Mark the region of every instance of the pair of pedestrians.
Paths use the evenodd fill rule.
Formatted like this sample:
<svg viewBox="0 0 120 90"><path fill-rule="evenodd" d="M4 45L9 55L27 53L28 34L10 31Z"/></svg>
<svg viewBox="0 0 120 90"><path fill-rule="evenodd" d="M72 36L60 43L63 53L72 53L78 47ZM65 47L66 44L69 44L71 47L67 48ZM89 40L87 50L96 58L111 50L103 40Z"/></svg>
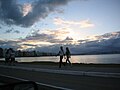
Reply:
<svg viewBox="0 0 120 90"><path fill-rule="evenodd" d="M14 65L15 59L15 51L11 48L7 49L7 50L5 54L5 63L7 64Z"/></svg>
<svg viewBox="0 0 120 90"><path fill-rule="evenodd" d="M66 47L66 51L65 54L62 46L61 45L60 50L58 54L60 56L59 67L60 69L62 64L65 66L65 64L67 64L67 61L71 66L72 64L69 59L70 57L71 59L71 56L70 51L68 47ZM66 63L63 62L62 60L63 60L64 57L66 59Z"/></svg>

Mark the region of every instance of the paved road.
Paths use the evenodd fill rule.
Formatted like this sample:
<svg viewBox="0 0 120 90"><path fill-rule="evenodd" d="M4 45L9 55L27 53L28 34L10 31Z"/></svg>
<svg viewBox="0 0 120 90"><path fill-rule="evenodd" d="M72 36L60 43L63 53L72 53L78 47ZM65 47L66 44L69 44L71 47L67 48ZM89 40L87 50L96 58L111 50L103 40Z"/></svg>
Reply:
<svg viewBox="0 0 120 90"><path fill-rule="evenodd" d="M96 76L76 75L76 74L74 75L70 73L70 74L61 73L57 73L47 72L44 70L50 70L54 71L54 70L59 70L59 72L64 72L65 70L70 71L80 71L81 69L80 69L76 67L75 68L73 67L62 68L62 70L57 68L57 69L56 68L56 66L53 66L51 67L43 65L44 66L31 65L19 64L21 65L14 66L10 66L0 65L0 74L10 76L27 80L31 80L36 82L48 85L55 86L59 88L59 87L65 89L82 90L120 90L120 78L116 77L104 77ZM86 71L85 72L89 70L89 72L100 72L105 73L105 72L109 73L115 73L119 74L119 68L105 68L106 69L101 68L103 69L98 68L98 70L94 68L91 69L87 67L85 68L84 66L84 70L83 68L82 71ZM32 71L32 69L30 70L26 68L28 68L34 68ZM20 69L23 67L25 69ZM35 71L36 68L38 71ZM44 71L39 71L41 70L43 70ZM111 72L110 71L110 69L111 69Z"/></svg>

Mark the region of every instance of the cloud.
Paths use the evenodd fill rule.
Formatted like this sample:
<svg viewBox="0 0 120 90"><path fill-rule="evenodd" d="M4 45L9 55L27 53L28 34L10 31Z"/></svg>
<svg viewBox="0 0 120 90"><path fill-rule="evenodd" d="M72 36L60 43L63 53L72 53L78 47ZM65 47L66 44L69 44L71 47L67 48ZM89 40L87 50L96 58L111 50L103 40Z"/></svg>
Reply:
<svg viewBox="0 0 120 90"><path fill-rule="evenodd" d="M24 44L22 45L31 46L35 46L36 47L38 45L28 44Z"/></svg>
<svg viewBox="0 0 120 90"><path fill-rule="evenodd" d="M66 34L70 33L68 32L70 31L66 31L61 29L56 29L58 30L46 30L42 32L38 31L33 32L32 35L27 36L24 40L25 41L34 41L45 42L43 43L48 42L52 44L56 43L54 44L58 43L62 43L60 42L66 38Z"/></svg>
<svg viewBox="0 0 120 90"><path fill-rule="evenodd" d="M24 47L21 48L28 48L31 46L27 47L26 46L28 46L28 44L30 44L35 45L41 47L42 46L46 46L60 44L64 44L62 45L66 44L70 44L71 43L72 44L74 40L72 39L74 38L70 37L69 36L70 31L64 28L59 28L55 30L49 30L51 29L47 30L43 30L45 31L38 30L33 32L29 35L27 36L23 39L21 39L21 46L25 46Z"/></svg>
<svg viewBox="0 0 120 90"><path fill-rule="evenodd" d="M88 28L96 26L89 20L90 19L79 21L67 21L60 18L56 18L54 19L54 23L55 25L66 26L70 26L68 27L75 25L73 26L77 26L81 28Z"/></svg>
<svg viewBox="0 0 120 90"><path fill-rule="evenodd" d="M83 28L88 28L96 26L94 24L89 21L91 20L84 20L80 22L80 27Z"/></svg>
<svg viewBox="0 0 120 90"><path fill-rule="evenodd" d="M31 26L38 21L45 18L52 12L54 12L55 8L62 5L65 5L69 2L67 1L72 1L70 0L38 0L30 4L28 3L22 4L24 5L18 4L17 0L0 0L0 19L6 23L6 24L11 25L13 24L18 25L23 27L27 27Z"/></svg>
<svg viewBox="0 0 120 90"><path fill-rule="evenodd" d="M66 40L72 40L74 39L70 37L66 37L65 41Z"/></svg>
<svg viewBox="0 0 120 90"><path fill-rule="evenodd" d="M6 29L5 33L14 33L19 34L21 32L18 30L14 30L14 28L12 28L7 30Z"/></svg>
<svg viewBox="0 0 120 90"><path fill-rule="evenodd" d="M5 23L10 24L18 23L22 16L22 13L20 11L20 5L18 5L16 0L0 0L1 5L0 6L1 6L0 9L0 19L4 21Z"/></svg>
<svg viewBox="0 0 120 90"><path fill-rule="evenodd" d="M49 34L43 33L37 33L37 31L35 35L35 32L33 35L29 36L25 37L27 38L16 40L17 41L13 40L5 41L4 40L0 40L0 47L5 48L9 48L11 47L17 49L21 49L25 50L26 49L33 50L33 49L38 51L41 50L39 51L49 52L47 51L52 52L56 52L58 51L60 46L63 45L65 47L69 47L72 53L77 54L88 54L105 53L109 53L120 52L120 32L107 33L107 35L111 38L107 39L104 39L104 38L99 41L99 40L100 39L91 41L86 39L87 40L79 40L80 43L78 44L73 44L72 41L73 41L71 37L67 37L64 39L63 40L57 39L56 39L55 35L57 34L50 34L53 32L47 33ZM98 37L106 35L105 33L104 35L101 35ZM113 37L113 38L110 37L114 36Z"/></svg>
<svg viewBox="0 0 120 90"><path fill-rule="evenodd" d="M56 38L61 39L61 40L65 38L66 38L66 37L70 32L71 31L67 28L58 28L55 30L47 30L43 32L45 33L55 37Z"/></svg>
<svg viewBox="0 0 120 90"><path fill-rule="evenodd" d="M33 8L31 4L30 3L26 3L24 4L22 10L23 8L22 13L23 11L23 17L27 15L28 13L32 12L32 8Z"/></svg>
<svg viewBox="0 0 120 90"><path fill-rule="evenodd" d="M17 30L16 30L13 32L19 34L21 32Z"/></svg>
<svg viewBox="0 0 120 90"><path fill-rule="evenodd" d="M107 33L102 35L96 36L92 36L88 37L88 39L95 40L99 40L99 41L103 39L108 40L106 39L111 39L120 37L120 31L116 32Z"/></svg>
<svg viewBox="0 0 120 90"><path fill-rule="evenodd" d="M26 37L25 40L28 41L26 40L31 40L34 41L32 40L38 41L36 40L43 41L48 41L54 38L54 36L48 34L40 33L42 34L36 33L38 34L31 35Z"/></svg>
<svg viewBox="0 0 120 90"><path fill-rule="evenodd" d="M64 14L64 10L62 9L55 9L55 11L53 12L57 13Z"/></svg>
<svg viewBox="0 0 120 90"><path fill-rule="evenodd" d="M19 45L20 41L18 40L11 40L7 41L3 40L0 40L0 47L3 48L12 48L17 49L21 46Z"/></svg>
<svg viewBox="0 0 120 90"><path fill-rule="evenodd" d="M4 32L6 33L10 33L14 30L11 29L9 29Z"/></svg>

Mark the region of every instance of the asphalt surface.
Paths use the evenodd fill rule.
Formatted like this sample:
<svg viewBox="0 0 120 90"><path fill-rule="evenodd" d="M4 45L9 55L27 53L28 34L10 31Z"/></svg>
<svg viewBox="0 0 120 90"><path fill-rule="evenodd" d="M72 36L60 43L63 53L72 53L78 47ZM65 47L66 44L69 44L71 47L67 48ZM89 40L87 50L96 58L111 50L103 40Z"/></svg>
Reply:
<svg viewBox="0 0 120 90"><path fill-rule="evenodd" d="M45 65L34 65L22 64L18 64L15 66L0 65L0 74L3 75L26 80L34 81L40 84L40 83L43 84L50 86L56 87L55 89L77 90L120 90L120 78L118 77L109 77L109 74L108 77L100 76L96 76L84 75L70 74L62 73L60 72L66 72L68 71L74 73L74 71L83 72L92 72L109 73L114 73L119 75L120 71L120 68L113 68L91 67L78 67L74 66L70 67L71 66L62 67L60 70L57 66ZM6 79L6 80L4 79L3 83L10 83L14 82L14 81ZM55 70L56 70L60 73L52 73L53 71L56 72ZM29 70L28 68L34 68ZM48 71L51 70L51 72L45 72ZM20 69L23 67L24 67L24 69ZM3 80L1 77L0 80ZM54 88L50 89L52 90ZM46 88L45 90L47 90ZM17 68L18 67L20 68ZM41 71L42 70L44 71Z"/></svg>

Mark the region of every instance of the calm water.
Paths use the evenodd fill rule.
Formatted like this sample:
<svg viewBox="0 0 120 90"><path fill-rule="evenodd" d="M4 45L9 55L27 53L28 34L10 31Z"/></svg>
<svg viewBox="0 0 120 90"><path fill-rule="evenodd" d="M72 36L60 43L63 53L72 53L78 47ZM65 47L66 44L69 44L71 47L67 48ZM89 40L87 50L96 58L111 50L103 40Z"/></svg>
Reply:
<svg viewBox="0 0 120 90"><path fill-rule="evenodd" d="M70 60L71 60L72 63L101 63L108 64L106 63L111 64L109 63L116 64L120 64L120 54L108 54L104 55L79 55L71 56ZM56 56L52 56L48 57L26 57L16 58L16 61L21 62L26 62L41 61L46 61L59 62L59 56L55 57ZM5 60L3 59L5 58L1 59L0 60ZM65 60L66 59L62 60L65 61Z"/></svg>
<svg viewBox="0 0 120 90"><path fill-rule="evenodd" d="M102 63L107 64L108 62L108 64L112 63L116 64L120 64L120 54L108 54L104 55L79 55L71 56L71 59L70 59L72 63ZM59 62L59 55L58 57L52 56L50 57L25 57L17 58L15 59L19 62L25 62L40 61L46 61ZM65 60L66 59L62 60L65 61Z"/></svg>

